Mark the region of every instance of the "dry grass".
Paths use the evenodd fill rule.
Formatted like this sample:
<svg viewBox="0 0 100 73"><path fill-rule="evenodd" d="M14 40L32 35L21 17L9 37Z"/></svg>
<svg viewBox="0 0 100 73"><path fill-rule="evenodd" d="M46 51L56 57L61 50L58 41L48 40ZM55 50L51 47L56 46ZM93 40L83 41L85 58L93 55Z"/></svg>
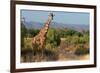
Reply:
<svg viewBox="0 0 100 73"><path fill-rule="evenodd" d="M22 50L21 61L22 62L38 62L53 61L61 61L76 60L84 60L89 59L89 43L81 44L73 44L75 43L70 44L66 43L65 39L61 40L61 44L57 47L55 48L51 48L51 46L49 44L45 46L50 48L48 50L47 48L42 51L44 52L40 51L36 51L38 52L34 54L33 50L32 52L31 39L33 38L26 38L24 39L25 41L24 42L25 46L23 47L26 47Z"/></svg>

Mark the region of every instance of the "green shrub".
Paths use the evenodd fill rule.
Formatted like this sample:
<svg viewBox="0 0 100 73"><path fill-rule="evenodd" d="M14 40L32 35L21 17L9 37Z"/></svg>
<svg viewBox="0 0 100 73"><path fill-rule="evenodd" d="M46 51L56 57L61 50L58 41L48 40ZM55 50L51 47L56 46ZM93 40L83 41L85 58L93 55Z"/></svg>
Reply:
<svg viewBox="0 0 100 73"><path fill-rule="evenodd" d="M77 35L73 35L71 40L71 44L78 44L79 38Z"/></svg>
<svg viewBox="0 0 100 73"><path fill-rule="evenodd" d="M29 29L28 28L27 33L29 37L33 37L38 34L40 30L39 29L35 29L31 28L33 29Z"/></svg>
<svg viewBox="0 0 100 73"><path fill-rule="evenodd" d="M49 29L47 34L46 47L47 48L49 48L47 49L58 47L56 46L60 45L60 37L58 33L57 34L56 30L52 29Z"/></svg>
<svg viewBox="0 0 100 73"><path fill-rule="evenodd" d="M68 44L70 44L72 40L72 37L71 36L67 36L65 42Z"/></svg>
<svg viewBox="0 0 100 73"><path fill-rule="evenodd" d="M79 40L80 45L81 44L85 44L86 42L84 37L80 37Z"/></svg>
<svg viewBox="0 0 100 73"><path fill-rule="evenodd" d="M24 38L24 49L32 49L32 38Z"/></svg>

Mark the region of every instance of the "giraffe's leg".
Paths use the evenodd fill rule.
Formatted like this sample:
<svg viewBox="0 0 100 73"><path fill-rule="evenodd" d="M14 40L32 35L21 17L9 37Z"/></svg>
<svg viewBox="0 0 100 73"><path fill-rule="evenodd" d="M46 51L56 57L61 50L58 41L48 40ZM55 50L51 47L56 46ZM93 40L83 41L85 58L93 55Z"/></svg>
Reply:
<svg viewBox="0 0 100 73"><path fill-rule="evenodd" d="M36 51L35 50L36 48L36 44L34 42L32 45L32 52L34 57L36 55Z"/></svg>
<svg viewBox="0 0 100 73"><path fill-rule="evenodd" d="M40 48L41 52L41 53L42 58L44 54L43 49L43 44L42 42L40 46L41 50Z"/></svg>
<svg viewBox="0 0 100 73"><path fill-rule="evenodd" d="M40 46L42 47L41 50L42 56L43 58L45 54L44 49L44 45Z"/></svg>

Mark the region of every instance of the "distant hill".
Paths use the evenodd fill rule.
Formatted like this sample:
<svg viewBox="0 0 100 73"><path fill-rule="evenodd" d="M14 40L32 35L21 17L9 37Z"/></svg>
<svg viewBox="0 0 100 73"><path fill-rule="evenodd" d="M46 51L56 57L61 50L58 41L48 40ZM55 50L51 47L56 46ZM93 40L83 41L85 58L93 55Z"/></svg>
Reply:
<svg viewBox="0 0 100 73"><path fill-rule="evenodd" d="M40 29L43 25L43 23L35 22L24 22L24 24L28 30L29 29L31 28Z"/></svg>
<svg viewBox="0 0 100 73"><path fill-rule="evenodd" d="M52 22L50 26L51 28L60 29L66 28L71 29L78 31L81 31L79 32L84 31L88 31L89 29L89 25L85 24L82 25L78 24L66 24L54 22ZM28 30L29 29L31 28L40 29L42 26L43 28L44 23L36 22L25 22L24 24Z"/></svg>

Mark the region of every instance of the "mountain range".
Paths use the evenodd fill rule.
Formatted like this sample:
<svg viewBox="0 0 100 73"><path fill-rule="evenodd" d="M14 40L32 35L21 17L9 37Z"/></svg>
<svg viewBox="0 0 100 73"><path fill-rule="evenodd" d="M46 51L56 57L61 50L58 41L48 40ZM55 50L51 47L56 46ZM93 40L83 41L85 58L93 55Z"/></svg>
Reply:
<svg viewBox="0 0 100 73"><path fill-rule="evenodd" d="M52 22L50 26L51 28L60 29L67 28L68 29L72 29L77 31L81 31L79 32L84 31L88 31L89 29L89 25L87 24L67 24L66 22L66 24L54 22ZM43 27L44 23L36 22L24 22L24 24L28 30L29 29L31 28L32 30L32 28L37 29L39 29Z"/></svg>

